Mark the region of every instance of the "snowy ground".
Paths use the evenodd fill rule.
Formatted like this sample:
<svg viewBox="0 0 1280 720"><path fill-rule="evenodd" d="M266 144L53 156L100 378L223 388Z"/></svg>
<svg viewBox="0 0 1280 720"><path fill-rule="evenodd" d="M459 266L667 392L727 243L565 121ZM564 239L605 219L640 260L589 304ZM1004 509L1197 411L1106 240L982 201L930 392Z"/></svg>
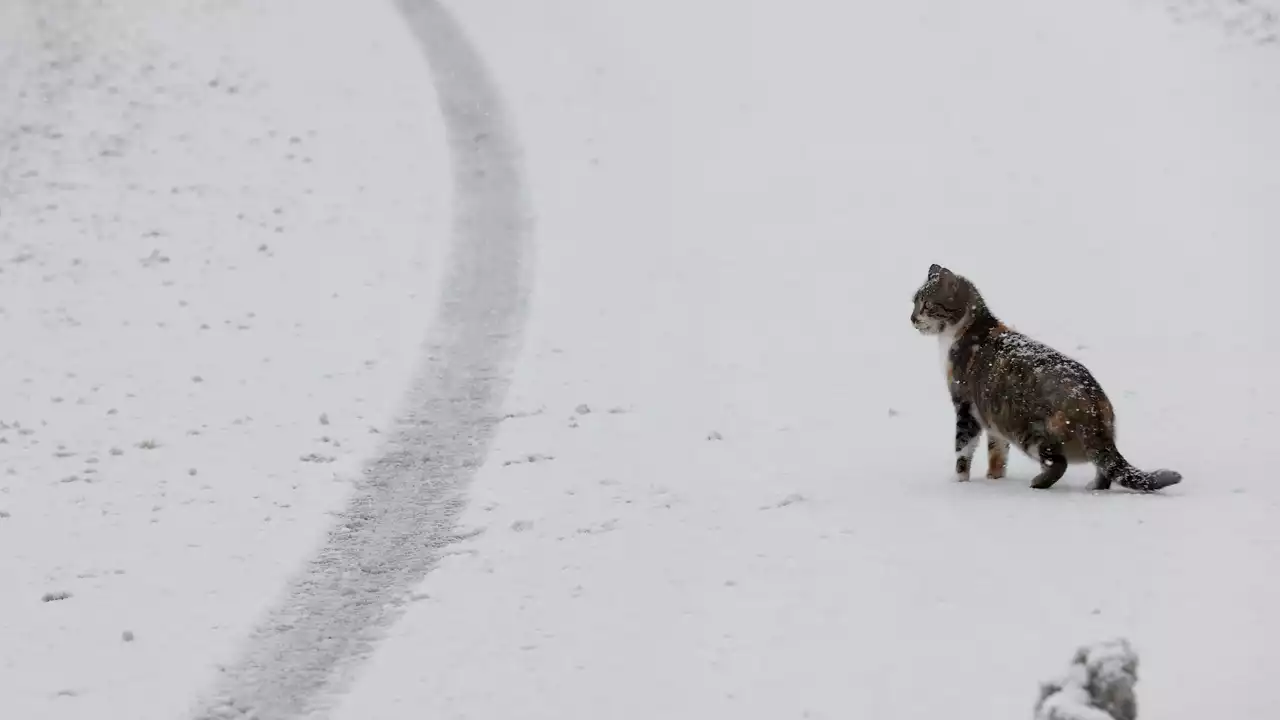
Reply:
<svg viewBox="0 0 1280 720"><path fill-rule="evenodd" d="M431 79L394 9L346 1L253 3L53 2L0 3L0 393L0 576L0 686L7 718L173 718L208 680L214 661L232 654L264 606L324 530L406 386L432 307L451 208L448 165ZM304 7L316 24L299 34L295 21ZM42 604L44 594L64 592L71 598Z"/></svg>
<svg viewBox="0 0 1280 720"><path fill-rule="evenodd" d="M1273 719L1280 705L1266 684L1280 669L1277 635L1280 488L1272 481L1280 335L1267 293L1280 221L1280 58L1265 16L1207 2L878 4L477 0L447 4L487 61L520 137L537 228L534 300L503 421L459 528L479 535L454 545L336 706L333 718L1027 718L1039 682L1084 642L1123 634L1139 649L1142 717ZM0 108L0 214L0 421L0 574L0 690L15 718L172 718L208 687L316 544L410 381L444 263L451 197L448 155L422 55L389 5L351 1L169 5L132 0L109 12L69 1L0 6ZM951 418L933 345L909 327L910 296L933 261L972 277L1004 320L1088 362L1117 404L1123 451L1138 465L1175 467L1187 480L1159 496L1085 493L1083 468L1046 493L1026 489L1034 466L1016 457L1007 480L951 484Z"/></svg>

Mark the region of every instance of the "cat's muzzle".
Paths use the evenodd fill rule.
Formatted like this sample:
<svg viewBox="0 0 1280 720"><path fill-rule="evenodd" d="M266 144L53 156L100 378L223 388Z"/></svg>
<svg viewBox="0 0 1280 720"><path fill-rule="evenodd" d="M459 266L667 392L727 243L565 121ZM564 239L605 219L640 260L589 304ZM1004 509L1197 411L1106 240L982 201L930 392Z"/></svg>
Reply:
<svg viewBox="0 0 1280 720"><path fill-rule="evenodd" d="M921 318L913 313L911 320L913 325L918 332L924 335L935 335L942 332L942 328L937 324L925 318Z"/></svg>

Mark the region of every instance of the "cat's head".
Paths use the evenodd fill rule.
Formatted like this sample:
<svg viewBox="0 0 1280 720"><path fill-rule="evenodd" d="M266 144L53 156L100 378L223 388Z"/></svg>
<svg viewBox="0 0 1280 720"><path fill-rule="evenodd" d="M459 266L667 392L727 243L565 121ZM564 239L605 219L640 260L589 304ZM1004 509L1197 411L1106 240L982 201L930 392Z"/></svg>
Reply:
<svg viewBox="0 0 1280 720"><path fill-rule="evenodd" d="M927 335L938 335L960 324L978 299L976 288L964 278L937 264L930 266L926 280L916 292L913 299L912 324L921 333Z"/></svg>

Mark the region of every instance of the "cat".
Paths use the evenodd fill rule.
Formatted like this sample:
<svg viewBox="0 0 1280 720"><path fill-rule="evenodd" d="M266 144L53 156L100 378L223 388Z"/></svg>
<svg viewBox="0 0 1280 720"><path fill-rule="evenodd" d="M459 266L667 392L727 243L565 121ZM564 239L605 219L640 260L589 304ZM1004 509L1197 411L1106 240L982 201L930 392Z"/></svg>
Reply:
<svg viewBox="0 0 1280 720"><path fill-rule="evenodd" d="M1143 471L1130 464L1116 448L1115 410L1098 382L1083 364L1008 327L992 314L975 285L967 279L935 263L922 286L915 292L911 323L923 335L938 336L948 386L956 418L955 449L955 474L958 481L968 481L973 455L984 430L987 436L988 478L997 479L1005 476L1010 443L1040 463L1041 472L1030 482L1033 489L1049 489L1065 474L1068 464L1092 463L1097 471L1091 489L1108 490L1113 482L1131 490L1152 492L1181 482L1182 474L1166 469Z"/></svg>

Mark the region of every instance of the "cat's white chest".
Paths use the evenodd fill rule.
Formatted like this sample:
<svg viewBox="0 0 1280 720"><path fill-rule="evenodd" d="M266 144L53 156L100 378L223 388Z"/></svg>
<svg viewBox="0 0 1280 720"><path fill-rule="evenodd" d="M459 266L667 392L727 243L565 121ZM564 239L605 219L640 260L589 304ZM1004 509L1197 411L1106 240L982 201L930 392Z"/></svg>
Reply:
<svg viewBox="0 0 1280 720"><path fill-rule="evenodd" d="M939 357L944 380L949 388L951 383L953 371L951 357L951 352L959 336L959 329L950 329L945 331L938 336L939 348Z"/></svg>

